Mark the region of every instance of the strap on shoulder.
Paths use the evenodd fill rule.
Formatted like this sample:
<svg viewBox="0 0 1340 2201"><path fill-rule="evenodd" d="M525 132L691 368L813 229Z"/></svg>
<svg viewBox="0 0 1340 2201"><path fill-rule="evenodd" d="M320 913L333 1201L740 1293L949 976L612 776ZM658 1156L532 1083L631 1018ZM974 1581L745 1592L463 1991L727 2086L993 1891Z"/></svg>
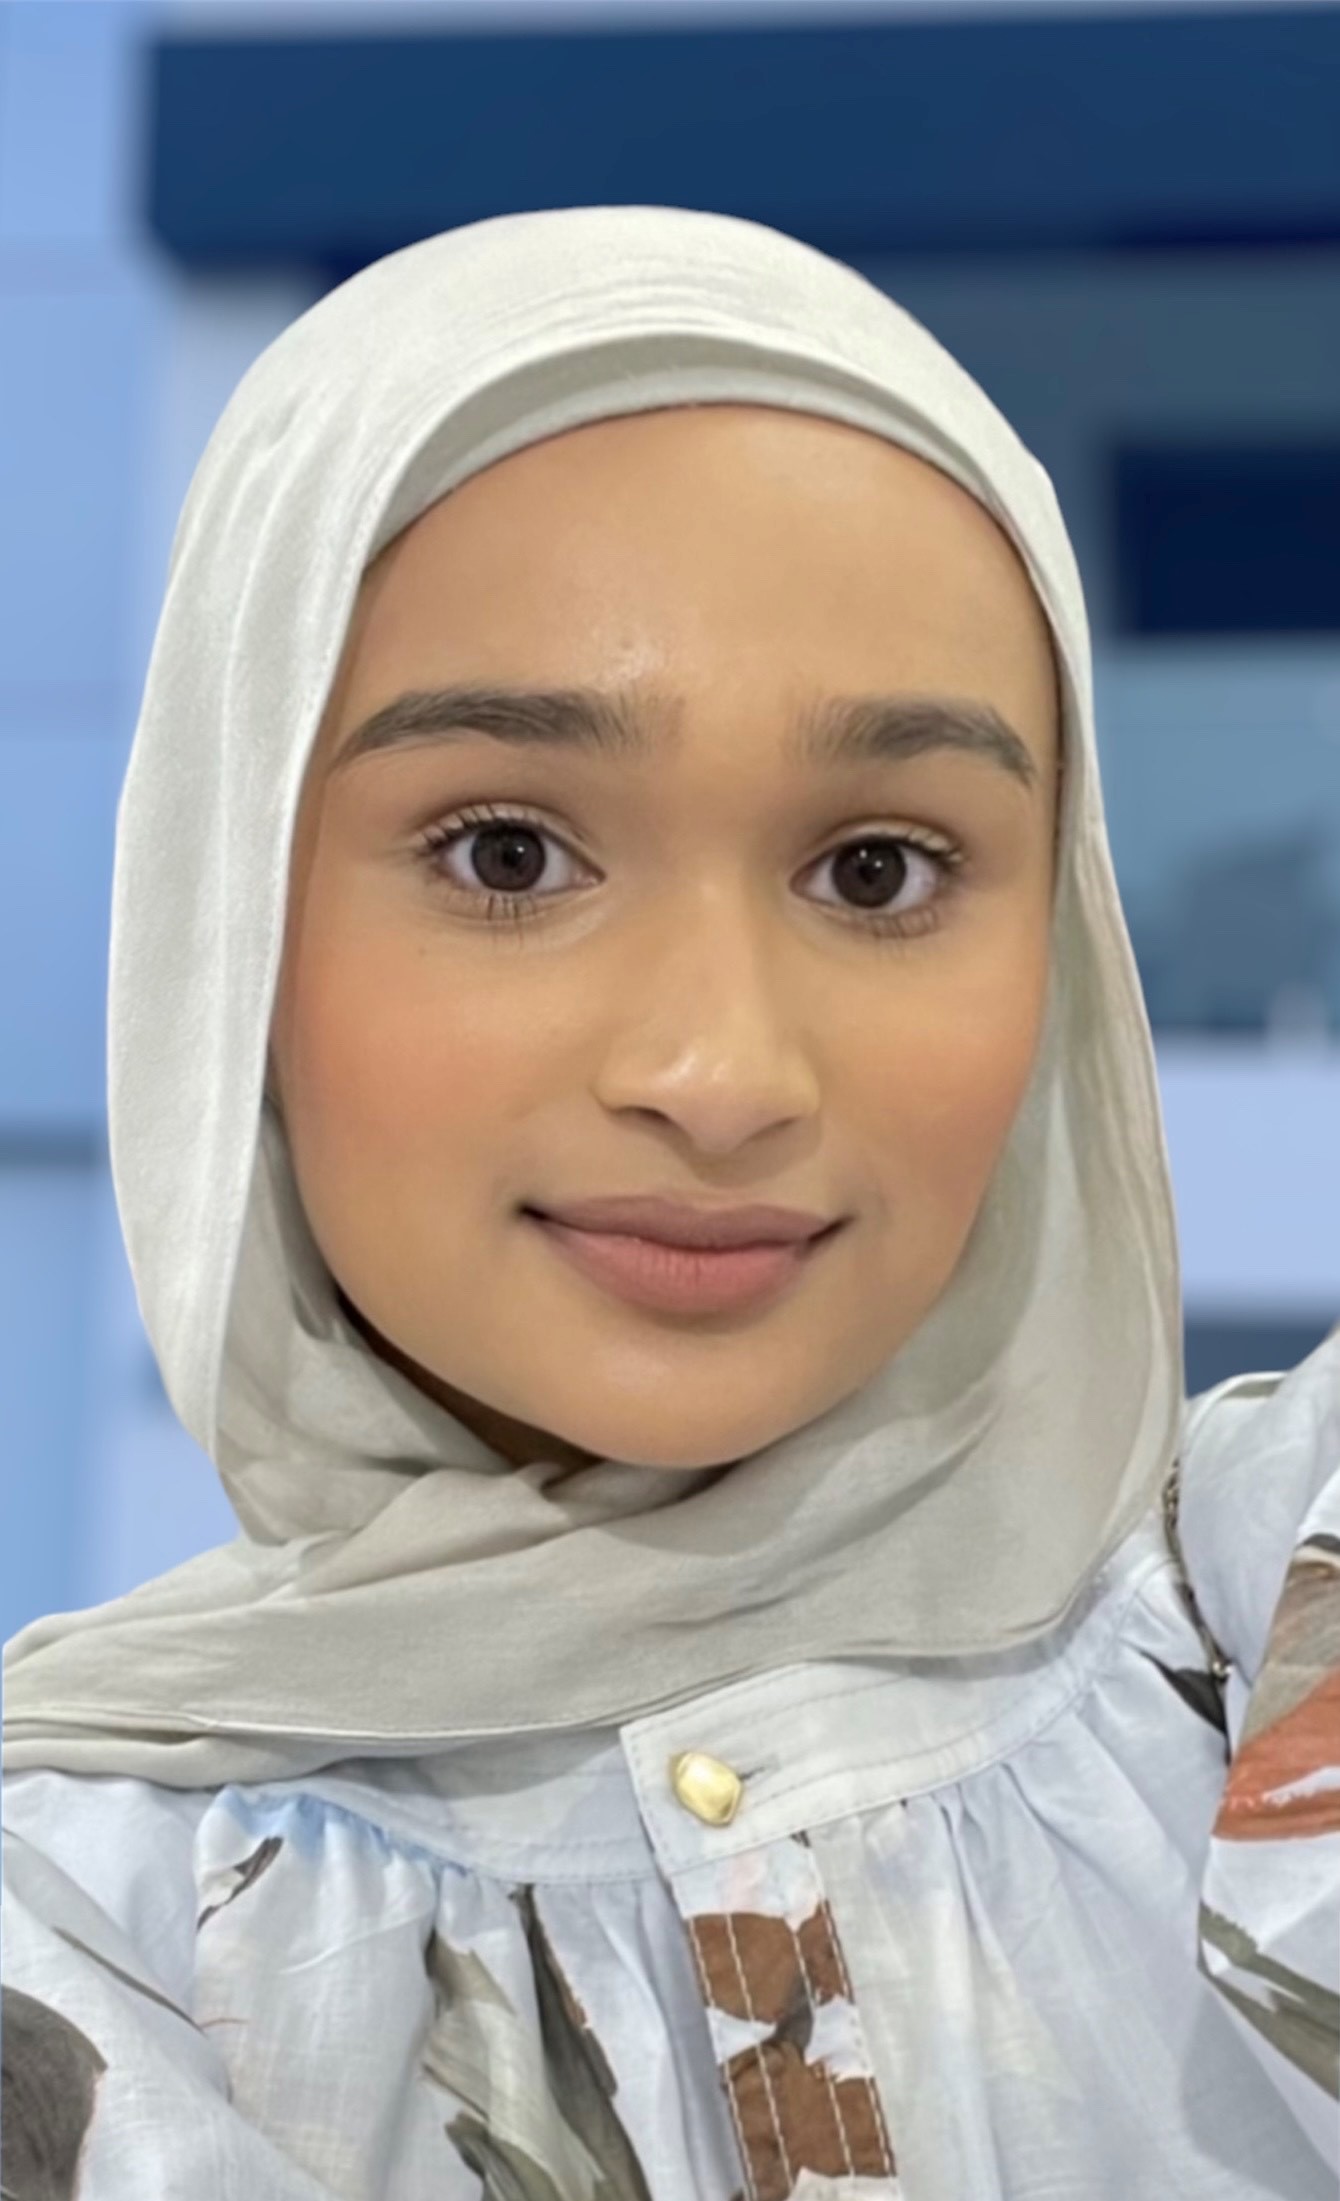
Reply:
<svg viewBox="0 0 1340 2201"><path fill-rule="evenodd" d="M1229 1670L1229 1662L1204 1620L1192 1589L1177 1527L1180 1493L1181 1455L1174 1459L1164 1486L1162 1498L1164 1526L1168 1544L1174 1563L1178 1588L1185 1608L1199 1636L1206 1654L1208 1670L1222 1692Z"/></svg>

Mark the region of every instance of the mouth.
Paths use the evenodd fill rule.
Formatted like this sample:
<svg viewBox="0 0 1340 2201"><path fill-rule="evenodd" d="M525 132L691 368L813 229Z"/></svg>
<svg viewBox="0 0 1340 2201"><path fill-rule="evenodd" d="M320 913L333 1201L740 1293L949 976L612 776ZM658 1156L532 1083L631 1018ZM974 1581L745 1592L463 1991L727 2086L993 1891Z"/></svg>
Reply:
<svg viewBox="0 0 1340 2201"><path fill-rule="evenodd" d="M816 1238L834 1219L822 1213L771 1203L757 1203L729 1208L706 1206L656 1194L587 1197L563 1202L550 1211L531 1203L533 1211L566 1226L604 1235L632 1236L674 1246L714 1251L767 1244L789 1244Z"/></svg>
<svg viewBox="0 0 1340 2201"><path fill-rule="evenodd" d="M522 1210L551 1246L586 1278L626 1301L658 1311L701 1314L727 1312L777 1301L846 1224L842 1220L806 1238L790 1242L762 1242L718 1248L679 1245L633 1233L589 1230L559 1221L535 1209Z"/></svg>

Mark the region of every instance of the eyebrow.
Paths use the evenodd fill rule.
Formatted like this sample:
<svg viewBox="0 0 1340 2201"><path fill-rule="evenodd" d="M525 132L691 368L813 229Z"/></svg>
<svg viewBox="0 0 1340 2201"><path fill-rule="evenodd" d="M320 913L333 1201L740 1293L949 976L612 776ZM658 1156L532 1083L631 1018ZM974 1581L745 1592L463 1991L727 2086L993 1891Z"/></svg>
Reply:
<svg viewBox="0 0 1340 2201"><path fill-rule="evenodd" d="M677 704L670 698L584 688L541 689L458 683L441 689L405 692L358 725L340 746L329 768L333 774L370 753L482 737L512 746L563 749L631 763L677 748ZM992 705L979 701L934 695L870 694L828 697L806 709L792 727L784 759L801 767L850 766L897 762L932 751L949 750L980 757L1033 789L1039 770L1024 740Z"/></svg>

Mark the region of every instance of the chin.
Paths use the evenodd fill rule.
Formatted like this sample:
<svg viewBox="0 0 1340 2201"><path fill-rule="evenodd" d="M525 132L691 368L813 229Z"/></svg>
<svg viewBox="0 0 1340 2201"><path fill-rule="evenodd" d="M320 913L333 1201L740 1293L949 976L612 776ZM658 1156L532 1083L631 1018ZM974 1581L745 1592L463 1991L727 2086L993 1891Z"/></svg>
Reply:
<svg viewBox="0 0 1340 2201"><path fill-rule="evenodd" d="M739 1465L745 1455L737 1455L724 1459L714 1453L710 1458L686 1460L679 1456L671 1460L657 1459L634 1461L628 1463L663 1472L667 1475L681 1474L686 1475L708 1472L724 1472Z"/></svg>
<svg viewBox="0 0 1340 2201"><path fill-rule="evenodd" d="M705 1441L701 1446L686 1449L683 1442L667 1445L627 1443L622 1445L611 1444L594 1455L601 1459L613 1459L635 1467L658 1470L668 1474L691 1474L723 1470L736 1466L752 1452L775 1440L773 1435L761 1435L757 1445L740 1446L738 1435L731 1440L731 1449L727 1450L725 1443L714 1445Z"/></svg>

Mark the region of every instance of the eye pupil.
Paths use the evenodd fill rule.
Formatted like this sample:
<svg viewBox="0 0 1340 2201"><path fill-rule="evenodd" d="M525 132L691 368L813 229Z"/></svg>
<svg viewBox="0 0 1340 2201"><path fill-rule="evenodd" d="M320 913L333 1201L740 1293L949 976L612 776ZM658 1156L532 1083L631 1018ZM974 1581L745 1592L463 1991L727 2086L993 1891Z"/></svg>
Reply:
<svg viewBox="0 0 1340 2201"><path fill-rule="evenodd" d="M547 831L519 816L487 822L463 813L455 831L449 828L430 838L430 867L447 872L445 856L458 847L488 898L486 906L490 922L502 908L518 917L538 904L537 888L544 871ZM846 842L824 859L850 909L867 911L882 919L880 930L921 931L935 921L932 902L929 919L914 911L901 918L892 909L907 880L910 860L907 850L913 848L942 876L960 860L955 854L938 854L903 835L873 831ZM457 893L470 890L457 880Z"/></svg>
<svg viewBox="0 0 1340 2201"><path fill-rule="evenodd" d="M847 875L838 883L849 891L853 886L861 906L880 907L882 897L889 893L888 871L891 861L896 872L891 885L894 894L902 887L907 868L906 856L897 842L889 838L877 839L873 837L849 844L849 849L838 854L834 866L835 873L842 871Z"/></svg>
<svg viewBox="0 0 1340 2201"><path fill-rule="evenodd" d="M495 891L506 892L527 891L533 887L543 870L544 852L540 836L532 828L516 825L500 825L476 829L474 863L484 885ZM495 878L488 877L488 855L501 849L507 853L499 867L501 875ZM534 877L518 877L518 869L524 872L527 861L534 862L538 856ZM517 860L518 848L521 852L519 866Z"/></svg>

